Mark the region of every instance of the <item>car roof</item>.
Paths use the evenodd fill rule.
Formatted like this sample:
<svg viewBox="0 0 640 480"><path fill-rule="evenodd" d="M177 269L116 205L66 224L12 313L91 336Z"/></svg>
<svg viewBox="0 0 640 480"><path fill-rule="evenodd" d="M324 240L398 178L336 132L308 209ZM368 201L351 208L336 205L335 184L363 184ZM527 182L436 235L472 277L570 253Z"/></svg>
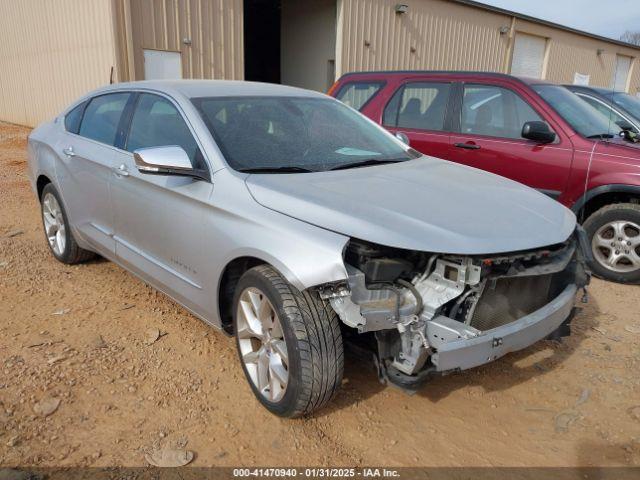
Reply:
<svg viewBox="0 0 640 480"><path fill-rule="evenodd" d="M376 76L382 78L393 76L419 75L438 76L450 76L463 77L467 76L478 77L489 77L516 80L529 85L538 84L549 84L553 85L553 83L541 79L521 76L517 76L496 72L473 71L437 70L397 70L393 71L362 71L345 73L340 79L356 76Z"/></svg>
<svg viewBox="0 0 640 480"><path fill-rule="evenodd" d="M587 86L583 85L564 85L568 88L573 90L577 90L590 91L604 95L610 95L616 93L627 93L620 91L616 91L612 89L600 87Z"/></svg>
<svg viewBox="0 0 640 480"><path fill-rule="evenodd" d="M324 94L295 87L266 83L228 80L148 80L142 81L116 83L97 90L92 94L105 93L112 90L141 89L147 89L168 93L178 93L188 98L207 97L259 96L281 96L326 98Z"/></svg>

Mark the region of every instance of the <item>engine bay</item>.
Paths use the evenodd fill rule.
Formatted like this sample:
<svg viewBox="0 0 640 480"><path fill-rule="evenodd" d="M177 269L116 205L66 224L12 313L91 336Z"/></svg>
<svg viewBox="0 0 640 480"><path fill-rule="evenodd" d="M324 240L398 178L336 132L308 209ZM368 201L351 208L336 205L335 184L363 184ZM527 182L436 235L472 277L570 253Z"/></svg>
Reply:
<svg viewBox="0 0 640 480"><path fill-rule="evenodd" d="M500 255L474 256L439 254L402 250L353 239L349 242L344 255L348 277L346 282L323 286L320 293L331 305L345 325L362 334L373 335L377 361L380 378L407 388L420 383L430 373L443 370L437 364L438 352L460 341L476 339L508 327L543 309L571 285L578 289L588 285L589 275L585 270L579 230L565 242L541 249ZM502 347L502 338L492 339L492 347Z"/></svg>

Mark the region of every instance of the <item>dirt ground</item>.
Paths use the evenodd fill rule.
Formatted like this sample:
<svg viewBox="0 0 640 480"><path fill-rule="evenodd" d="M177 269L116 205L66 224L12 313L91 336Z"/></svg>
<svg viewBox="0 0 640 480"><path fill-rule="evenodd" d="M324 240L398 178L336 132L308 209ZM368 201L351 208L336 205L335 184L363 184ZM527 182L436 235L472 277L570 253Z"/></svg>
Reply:
<svg viewBox="0 0 640 480"><path fill-rule="evenodd" d="M216 331L114 264L103 260L72 267L58 263L49 253L43 235L38 205L26 178L26 128L0 124L0 466L146 466L144 453L159 446L183 446L195 452L194 466L296 465L301 466L571 466L640 465L640 288L593 280L590 302L575 319L573 336L560 345L546 341L481 368L436 379L414 396L380 385L368 363L348 355L343 388L330 406L308 419L282 420L266 412L253 397L239 365L233 340ZM43 417L40 401L60 400L56 412ZM156 328L164 335L149 345L148 329Z"/></svg>

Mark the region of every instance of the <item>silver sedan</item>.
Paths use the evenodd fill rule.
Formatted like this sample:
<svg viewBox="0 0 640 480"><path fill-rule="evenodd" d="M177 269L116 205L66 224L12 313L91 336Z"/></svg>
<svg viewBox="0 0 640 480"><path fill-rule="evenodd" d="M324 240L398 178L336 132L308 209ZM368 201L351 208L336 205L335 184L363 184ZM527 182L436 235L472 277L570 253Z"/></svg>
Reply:
<svg viewBox="0 0 640 480"><path fill-rule="evenodd" d="M344 346L354 344L370 350L381 380L412 391L434 375L478 366L550 336L557 338L568 333L576 292L587 284L584 238L572 212L536 191L495 175L420 154L349 107L321 94L283 86L227 81L169 81L116 84L93 92L75 102L59 116L35 129L29 137L29 175L41 206L45 237L55 258L67 264L79 263L98 254L115 262L175 300L204 321L235 336L243 369L256 398L273 413L289 417L307 414L328 403L342 382Z"/></svg>

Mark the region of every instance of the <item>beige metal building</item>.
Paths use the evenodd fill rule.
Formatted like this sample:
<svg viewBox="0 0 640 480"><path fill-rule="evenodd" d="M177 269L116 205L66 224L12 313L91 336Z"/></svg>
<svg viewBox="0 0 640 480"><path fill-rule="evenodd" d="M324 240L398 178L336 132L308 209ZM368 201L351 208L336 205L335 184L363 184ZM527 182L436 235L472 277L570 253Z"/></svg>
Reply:
<svg viewBox="0 0 640 480"><path fill-rule="evenodd" d="M344 72L363 70L409 69L484 70L538 77L561 83L579 82L625 90L635 94L640 91L639 47L466 0L19 0L7 0L0 3L0 120L32 126L52 116L80 94L109 82L155 78L210 78L243 79L284 83L324 91Z"/></svg>

